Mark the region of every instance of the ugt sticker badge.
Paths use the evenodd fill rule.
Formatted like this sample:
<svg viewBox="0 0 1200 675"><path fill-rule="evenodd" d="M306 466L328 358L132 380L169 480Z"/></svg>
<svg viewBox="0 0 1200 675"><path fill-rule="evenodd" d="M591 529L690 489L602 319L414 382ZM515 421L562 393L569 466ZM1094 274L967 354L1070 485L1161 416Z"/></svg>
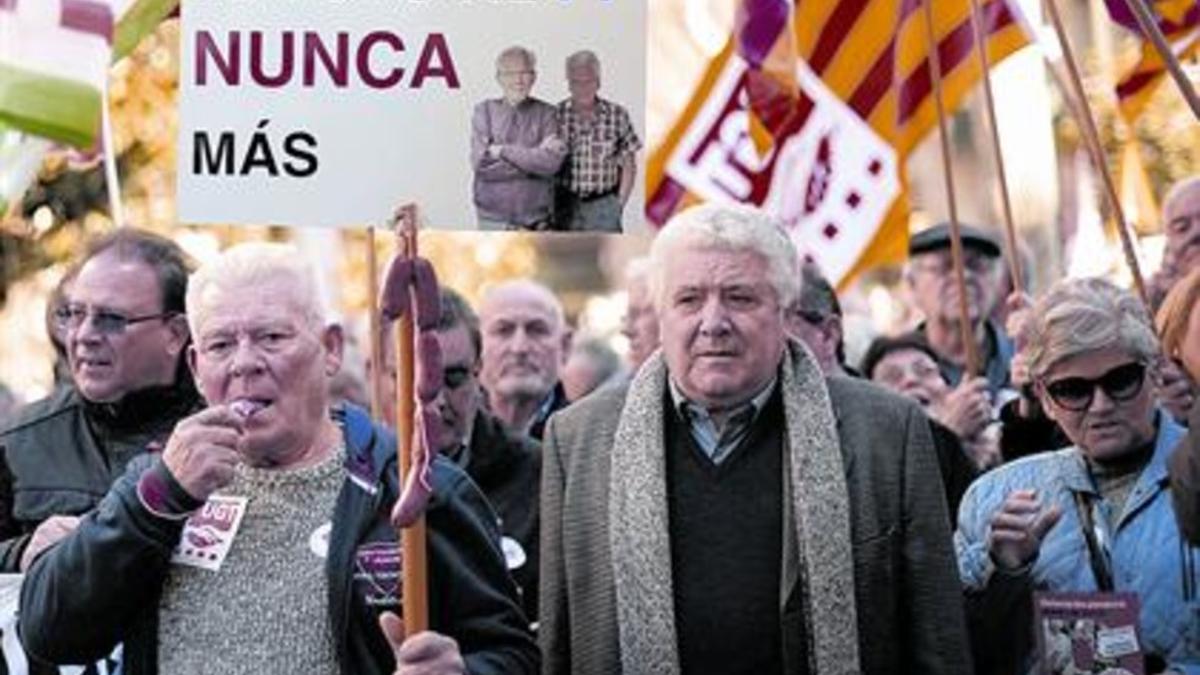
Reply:
<svg viewBox="0 0 1200 675"><path fill-rule="evenodd" d="M218 572L229 551L246 509L248 499L243 497L215 495L210 497L203 507L187 520L181 538L172 555L171 562Z"/></svg>

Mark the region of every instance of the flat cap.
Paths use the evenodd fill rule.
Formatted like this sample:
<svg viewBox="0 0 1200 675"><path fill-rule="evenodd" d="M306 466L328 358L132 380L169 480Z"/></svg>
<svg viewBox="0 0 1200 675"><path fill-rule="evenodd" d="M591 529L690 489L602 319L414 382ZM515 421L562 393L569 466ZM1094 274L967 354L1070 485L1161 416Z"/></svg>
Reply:
<svg viewBox="0 0 1200 675"><path fill-rule="evenodd" d="M924 230L910 237L909 244L909 256L950 248L950 227L948 222L943 222ZM959 229L964 248L970 248L990 257L995 258L1001 256L1001 248L999 242L989 233L979 228L970 225L960 224Z"/></svg>

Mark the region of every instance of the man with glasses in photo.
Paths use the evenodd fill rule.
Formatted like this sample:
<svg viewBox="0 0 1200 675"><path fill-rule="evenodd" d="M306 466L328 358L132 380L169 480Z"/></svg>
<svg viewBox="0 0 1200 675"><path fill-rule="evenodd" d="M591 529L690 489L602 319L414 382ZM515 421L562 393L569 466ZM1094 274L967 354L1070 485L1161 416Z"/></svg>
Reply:
<svg viewBox="0 0 1200 675"><path fill-rule="evenodd" d="M55 327L64 339L72 383L22 410L0 435L0 493L5 517L0 523L0 573L23 572L40 553L74 529L79 516L95 507L130 460L166 438L177 421L198 407L198 397L182 356L190 339L183 304L191 264L176 243L149 232L124 227L94 243L76 268L63 303L53 311Z"/></svg>
<svg viewBox="0 0 1200 675"><path fill-rule="evenodd" d="M549 230L553 228L554 187L555 177L567 153L565 144L558 135L558 117L554 106L530 95L536 79L536 59L532 51L520 46L512 46L502 51L496 60L497 80L502 90L502 97L483 101L475 106L472 117L471 142L471 162L474 173L473 196L480 230Z"/></svg>
<svg viewBox="0 0 1200 675"><path fill-rule="evenodd" d="M941 223L911 237L909 247L910 261L904 273L915 303L925 318L913 332L926 341L938 357L939 365L949 385L958 386L963 377L967 353L961 326L959 297L952 264L949 224ZM1003 390L1010 388L1010 365L1014 351L1013 343L1000 327L988 320L997 298L1001 275L998 263L1001 253L1000 245L991 235L974 227L963 224L960 228L964 259L964 274L971 331L982 360L982 372L974 374L986 378L986 388L994 403Z"/></svg>

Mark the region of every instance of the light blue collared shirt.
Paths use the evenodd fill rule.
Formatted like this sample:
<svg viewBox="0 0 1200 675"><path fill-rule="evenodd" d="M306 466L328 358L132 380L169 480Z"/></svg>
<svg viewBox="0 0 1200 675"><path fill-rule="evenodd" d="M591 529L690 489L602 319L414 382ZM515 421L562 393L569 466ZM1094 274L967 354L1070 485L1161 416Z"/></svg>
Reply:
<svg viewBox="0 0 1200 675"><path fill-rule="evenodd" d="M723 429L719 431L712 415L702 406L688 400L672 378L668 377L669 388L672 401L681 418L686 421L692 438L703 452L716 464L722 463L729 455L750 433L753 423L762 411L773 392L778 378L774 377L749 401L731 412L726 421Z"/></svg>

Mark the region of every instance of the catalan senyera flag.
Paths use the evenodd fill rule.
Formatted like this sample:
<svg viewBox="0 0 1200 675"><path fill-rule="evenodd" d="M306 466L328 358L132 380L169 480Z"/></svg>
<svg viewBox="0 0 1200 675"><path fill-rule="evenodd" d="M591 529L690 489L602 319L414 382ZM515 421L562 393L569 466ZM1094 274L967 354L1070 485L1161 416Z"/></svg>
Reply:
<svg viewBox="0 0 1200 675"><path fill-rule="evenodd" d="M923 5L917 0L743 0L734 36L708 67L690 102L648 164L647 216L660 225L678 209L701 200L745 202L764 206L783 222L804 254L818 262L828 277L837 283L874 264L902 258L908 241L904 159L936 123ZM934 5L934 29L943 77L943 100L948 111L957 107L981 75L969 0L937 0ZM993 65L1029 42L1030 32L1013 0L981 1L988 56Z"/></svg>
<svg viewBox="0 0 1200 675"><path fill-rule="evenodd" d="M123 56L177 6L179 0L0 0L0 127L6 127L83 148L92 147L98 135L104 83L112 58Z"/></svg>
<svg viewBox="0 0 1200 675"><path fill-rule="evenodd" d="M1120 79L1115 88L1121 113L1130 124L1142 113L1154 92L1168 74L1163 60L1150 41L1143 39L1139 60ZM1184 60L1200 54L1200 0L1159 0L1150 3L1150 8L1162 33L1177 58ZM1117 24L1141 36L1140 26L1125 0L1105 0L1110 15Z"/></svg>

